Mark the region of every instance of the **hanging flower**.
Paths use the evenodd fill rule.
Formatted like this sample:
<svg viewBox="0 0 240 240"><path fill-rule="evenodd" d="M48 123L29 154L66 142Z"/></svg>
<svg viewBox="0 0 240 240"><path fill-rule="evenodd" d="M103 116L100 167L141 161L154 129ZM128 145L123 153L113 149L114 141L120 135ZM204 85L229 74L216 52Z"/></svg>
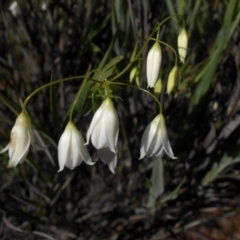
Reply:
<svg viewBox="0 0 240 240"><path fill-rule="evenodd" d="M9 7L9 10L14 17L18 17L21 13L21 10L17 1L13 1Z"/></svg>
<svg viewBox="0 0 240 240"><path fill-rule="evenodd" d="M146 128L143 134L141 141L140 156L139 160L140 159L144 158L145 156L150 158L159 156L163 151L164 150L167 155L171 158L173 159L177 158L174 155L169 142L167 131L165 124L164 116L160 113L153 120Z"/></svg>
<svg viewBox="0 0 240 240"><path fill-rule="evenodd" d="M185 28L183 28L180 33L178 37L178 51L180 59L181 62L184 63L186 56L187 52L188 40L187 32Z"/></svg>
<svg viewBox="0 0 240 240"><path fill-rule="evenodd" d="M110 98L106 98L101 105L94 115L87 134L87 140L86 144L89 144L90 138L92 143L95 148L99 150L98 153L100 157L104 163L108 164L110 170L113 172L116 166L117 152L117 142L119 130L119 122L117 114L112 101Z"/></svg>
<svg viewBox="0 0 240 240"><path fill-rule="evenodd" d="M72 169L81 164L83 160L89 165L93 165L94 163L89 155L87 148L84 144L84 140L81 134L77 129L73 122L69 121L63 133L60 138L58 145L58 155L59 167L60 167L59 171L62 171L64 167L65 166L71 169Z"/></svg>
<svg viewBox="0 0 240 240"><path fill-rule="evenodd" d="M154 87L159 75L162 58L161 49L160 45L158 41L157 40L150 50L147 57L147 77L148 87Z"/></svg>
<svg viewBox="0 0 240 240"><path fill-rule="evenodd" d="M11 134L11 138L9 143L0 153L2 153L8 150L9 150L9 162L8 167L14 167L18 164L23 162L25 160L26 156L28 153L30 148L30 144L34 145L34 137L31 125L31 121L29 117L25 114L27 113L22 112L17 118L14 126L12 129Z"/></svg>

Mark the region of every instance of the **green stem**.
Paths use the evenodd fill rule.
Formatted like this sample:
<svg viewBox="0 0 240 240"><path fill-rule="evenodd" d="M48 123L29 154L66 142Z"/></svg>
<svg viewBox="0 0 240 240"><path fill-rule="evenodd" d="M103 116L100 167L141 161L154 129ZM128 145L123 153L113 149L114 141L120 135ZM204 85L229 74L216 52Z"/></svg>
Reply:
<svg viewBox="0 0 240 240"><path fill-rule="evenodd" d="M40 87L31 93L25 100L22 107L22 111L24 111L25 113L26 107L30 99L37 93L42 90L55 84L56 84L67 81L78 79L84 78L87 76L73 76L75 77L71 77L58 80L51 82Z"/></svg>
<svg viewBox="0 0 240 240"><path fill-rule="evenodd" d="M149 91L137 86L131 85L126 83L114 82L110 81L106 81L106 84L110 85L114 85L125 86L137 89L144 92L148 94L156 101L159 106L159 110L161 114L162 112L162 106L159 100L151 93ZM104 83L101 81L90 78L88 80L98 83Z"/></svg>
<svg viewBox="0 0 240 240"><path fill-rule="evenodd" d="M149 41L158 29L158 23L157 25L149 36L145 42L142 47L136 55L132 61L130 61L130 62L121 72L111 79L111 81L113 81L122 76L132 65L135 61L135 60L139 58L143 51L146 47Z"/></svg>
<svg viewBox="0 0 240 240"><path fill-rule="evenodd" d="M158 42L166 46L171 49L174 53L175 57L175 65L176 67L178 62L177 59L178 61L178 57L177 53L174 48L170 45L164 42L157 39L152 38L152 40L156 41L156 40L160 41Z"/></svg>
<svg viewBox="0 0 240 240"><path fill-rule="evenodd" d="M130 62L121 72L111 79L113 81L122 76L132 65L137 58L141 55L143 51L146 47L150 39L151 41L152 37L155 33L157 30L157 38L158 40L158 36L160 31L161 24L162 26L165 22L173 17L179 17L183 19L183 21L184 21L183 17L181 15L177 14L174 15L170 16L164 19L161 23L157 23L157 24L152 32L149 36L144 44L138 53L139 54L136 54L135 58L131 61ZM177 58L176 58L175 62L177 63ZM176 53L174 54L177 56Z"/></svg>
<svg viewBox="0 0 240 240"><path fill-rule="evenodd" d="M175 66L179 65L178 64L178 57L177 53L173 47L166 43L162 41L159 41L160 43L168 47L174 52L175 56Z"/></svg>
<svg viewBox="0 0 240 240"><path fill-rule="evenodd" d="M150 95L157 103L158 104L160 113L162 113L162 106L159 100L151 93L147 90L137 86L131 85L125 83L115 82L109 82L109 84L114 84L122 86L126 86L137 89L146 93Z"/></svg>
<svg viewBox="0 0 240 240"><path fill-rule="evenodd" d="M74 109L83 90L86 82L87 82L88 78L86 77L83 82L81 86L80 90L79 90L77 95L71 108L69 116L69 121L73 122L72 121L72 117Z"/></svg>
<svg viewBox="0 0 240 240"><path fill-rule="evenodd" d="M182 15L178 14L173 14L175 15L172 15L166 18L160 23L159 24L159 29L161 25L162 26L165 22L174 17L178 17L182 19L184 22L184 19Z"/></svg>

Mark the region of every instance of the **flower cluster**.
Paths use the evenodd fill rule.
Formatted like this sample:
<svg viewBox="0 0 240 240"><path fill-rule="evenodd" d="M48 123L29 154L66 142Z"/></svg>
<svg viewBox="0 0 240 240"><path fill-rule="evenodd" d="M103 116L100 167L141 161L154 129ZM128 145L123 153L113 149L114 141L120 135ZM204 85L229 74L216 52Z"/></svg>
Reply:
<svg viewBox="0 0 240 240"><path fill-rule="evenodd" d="M111 98L111 92L107 78L104 83L105 91L104 100L94 115L86 135L86 144L83 137L73 122L71 113L68 122L59 140L58 147L58 151L59 171L61 171L66 167L72 169L84 162L89 165L96 164L91 158L86 145L90 143L97 149L98 155L104 163L108 165L109 170L114 174L117 163L118 146L117 148L119 129L119 122L118 115ZM140 156L139 160L145 157L151 158L156 157L165 152L170 158L175 159L168 137L167 130L164 117L162 113L162 106L157 98L162 90L162 80L159 75L162 58L160 42L157 37L154 44L147 55L147 64L146 68L148 87L155 87L154 91L155 96L144 89L137 87L138 89L149 93L156 101L160 107L160 112L146 128L141 139ZM9 162L8 167L14 167L18 164L23 162L29 151L30 145L34 145L34 136L30 119L25 110L29 97L24 103L22 112L17 118L14 126L11 132L11 138L9 143L0 153L2 153L8 150L9 156ZM187 52L188 37L185 26L180 33L178 39L178 54L170 47L175 53L176 58L175 65L169 73L167 85L167 93L170 94L175 87L178 76L178 61L184 63ZM132 71L130 77L130 82L135 76L139 77L139 69L135 67ZM53 84L61 82L58 80L40 88L40 90ZM33 96L38 90L29 95ZM160 24L157 31L160 32ZM71 110L75 109L73 105ZM100 82L96 80L98 85Z"/></svg>
<svg viewBox="0 0 240 240"><path fill-rule="evenodd" d="M147 57L147 68L146 66L147 77L148 87L155 87L156 83L159 78L160 69L161 65L162 57L161 47L158 39L157 38L154 44L149 51ZM184 63L186 57L187 51L188 39L187 32L185 28L183 28L180 33L178 37L177 44L178 42L178 51L180 62ZM167 93L170 94L174 87L175 86L178 75L178 67L176 63L175 65L172 69L169 74L167 88Z"/></svg>
<svg viewBox="0 0 240 240"><path fill-rule="evenodd" d="M83 160L87 165L92 165L96 162L93 162L88 152L86 145L91 141L93 145L98 151L99 156L106 165L107 163L111 172L115 172L117 161L117 144L119 129L119 122L117 114L112 101L110 98L106 98L94 115L87 133L87 141L84 145L84 140L81 134L76 127L73 122L69 121L63 133L60 138L58 145L58 151L59 171L63 170L65 166L72 169L81 164ZM10 142L0 153L2 153L9 150L9 163L8 167L14 167L18 164L23 162L30 148L30 144L34 145L34 138L30 118L23 111L17 118L16 122L11 132L11 138ZM141 140L140 159L144 158L145 156L149 158L159 156L162 152L164 150L168 156L174 159L175 158L169 142L163 114L159 114L154 119L147 127L144 132Z"/></svg>

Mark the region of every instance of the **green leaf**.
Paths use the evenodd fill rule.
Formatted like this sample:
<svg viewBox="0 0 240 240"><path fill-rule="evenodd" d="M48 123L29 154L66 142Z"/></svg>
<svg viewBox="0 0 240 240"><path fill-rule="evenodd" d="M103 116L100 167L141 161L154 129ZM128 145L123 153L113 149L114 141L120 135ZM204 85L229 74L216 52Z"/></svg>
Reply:
<svg viewBox="0 0 240 240"><path fill-rule="evenodd" d="M186 180L186 177L184 177L175 189L161 200L160 203L161 204L162 204L170 200L174 200L175 199L178 197L179 191Z"/></svg>
<svg viewBox="0 0 240 240"><path fill-rule="evenodd" d="M204 98L208 93L213 82L215 78L216 69L222 58L222 55L227 46L228 43L240 19L240 11L235 18L234 13L232 9L233 8L232 4L236 1L232 0L229 4L224 18L224 23L222 28L219 32L211 54L209 60L204 67L199 73L196 77L196 81L200 81L199 82L191 99L188 111L190 114L197 110L196 107L202 103L205 99ZM228 20L230 19L233 20L233 21Z"/></svg>
<svg viewBox="0 0 240 240"><path fill-rule="evenodd" d="M12 110L12 112L14 112L17 116L21 110L20 110L19 106L18 106L12 102L1 93L0 94L0 99L8 108Z"/></svg>
<svg viewBox="0 0 240 240"><path fill-rule="evenodd" d="M105 65L102 70L104 72L108 70L121 61L122 61L123 57L124 56L118 56L114 58L113 58L110 62Z"/></svg>
<svg viewBox="0 0 240 240"><path fill-rule="evenodd" d="M232 160L232 157L225 154L219 163L215 162L213 165L212 169L205 175L201 183L203 186L207 186L208 185L216 179L222 171L228 167L229 165L240 162L240 158L239 158Z"/></svg>
<svg viewBox="0 0 240 240"><path fill-rule="evenodd" d="M73 120L75 115L80 113L87 98L89 89L92 85L93 83L90 81L88 81L85 85L80 97L77 102L75 108L73 112ZM118 32L116 32L109 46L100 63L98 67L98 69L100 69L101 70L106 63L108 59L111 55L116 38L117 38ZM65 125L68 120L68 118L70 111L71 108L69 108L69 110L65 117ZM99 73L98 71L95 71L93 75L93 79L97 79L97 77ZM75 99L75 97L72 102L72 104L74 103ZM90 66L88 70L89 72L90 70ZM77 92L76 97L78 94ZM80 89L79 90L80 92Z"/></svg>

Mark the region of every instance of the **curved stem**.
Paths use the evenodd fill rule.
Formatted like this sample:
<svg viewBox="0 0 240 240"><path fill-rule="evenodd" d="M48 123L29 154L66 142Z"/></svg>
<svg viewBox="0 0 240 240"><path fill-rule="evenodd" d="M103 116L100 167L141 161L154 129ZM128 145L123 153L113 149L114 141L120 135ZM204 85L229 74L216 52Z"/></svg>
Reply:
<svg viewBox="0 0 240 240"><path fill-rule="evenodd" d="M115 80L124 74L132 65L135 61L135 60L139 58L143 51L146 47L149 41L149 39L150 41L152 37L159 28L158 27L158 23L156 26L145 42L142 47L136 55L132 61L130 61L130 62L121 72L111 79L113 81Z"/></svg>
<svg viewBox="0 0 240 240"><path fill-rule="evenodd" d="M51 82L40 87L33 91L25 100L22 107L22 111L25 111L27 105L30 99L37 93L42 90L55 84L56 84L67 81L78 79L84 78L87 76L73 76L75 77L71 77L58 80Z"/></svg>
<svg viewBox="0 0 240 240"><path fill-rule="evenodd" d="M73 112L77 102L78 102L78 100L82 92L86 82L87 82L88 78L86 77L83 82L80 89L77 94L77 95L71 108L69 116L69 121L72 121L72 118Z"/></svg>
<svg viewBox="0 0 240 240"><path fill-rule="evenodd" d="M177 66L178 61L178 57L177 53L174 48L170 45L162 41L158 40L159 42L160 43L166 46L171 49L174 53L175 57L175 66ZM155 40L154 38L153 40Z"/></svg>
<svg viewBox="0 0 240 240"><path fill-rule="evenodd" d="M163 25L165 22L174 17L178 17L182 19L184 22L183 16L179 14L176 14L172 15L166 18L160 23L159 22L159 27ZM185 23L184 24L185 26Z"/></svg>
<svg viewBox="0 0 240 240"><path fill-rule="evenodd" d="M179 65L177 64L178 62L178 57L177 53L173 47L166 43L162 41L159 41L160 43L168 47L174 52L175 56L175 66Z"/></svg>
<svg viewBox="0 0 240 240"><path fill-rule="evenodd" d="M148 94L156 101L159 106L160 113L162 113L162 106L159 100L151 93L149 91L137 86L131 85L130 84L117 82L107 81L107 84L110 85L112 84L113 85L125 86L137 89L144 92ZM98 83L102 83L102 81L97 80L90 78L88 80Z"/></svg>
<svg viewBox="0 0 240 240"><path fill-rule="evenodd" d="M147 90L137 86L131 85L125 83L115 82L109 82L109 84L114 84L122 86L126 86L137 89L146 93L150 95L157 103L158 104L160 113L162 113L162 106L159 100L151 93Z"/></svg>
<svg viewBox="0 0 240 240"><path fill-rule="evenodd" d="M155 33L157 30L157 40L159 37L160 27L168 20L172 18L173 17L178 17L182 18L182 19L184 23L185 26L185 24L184 20L182 16L178 14L176 14L171 16L170 16L164 19L161 23L157 23L157 24L152 32L149 36L144 44L138 53L136 54L135 58L131 61L130 62L121 72L111 79L113 81L122 76L132 65L135 60L140 56L147 45L150 39L151 41L152 37ZM177 58L176 58L175 62L177 63ZM177 56L176 53L174 54Z"/></svg>

